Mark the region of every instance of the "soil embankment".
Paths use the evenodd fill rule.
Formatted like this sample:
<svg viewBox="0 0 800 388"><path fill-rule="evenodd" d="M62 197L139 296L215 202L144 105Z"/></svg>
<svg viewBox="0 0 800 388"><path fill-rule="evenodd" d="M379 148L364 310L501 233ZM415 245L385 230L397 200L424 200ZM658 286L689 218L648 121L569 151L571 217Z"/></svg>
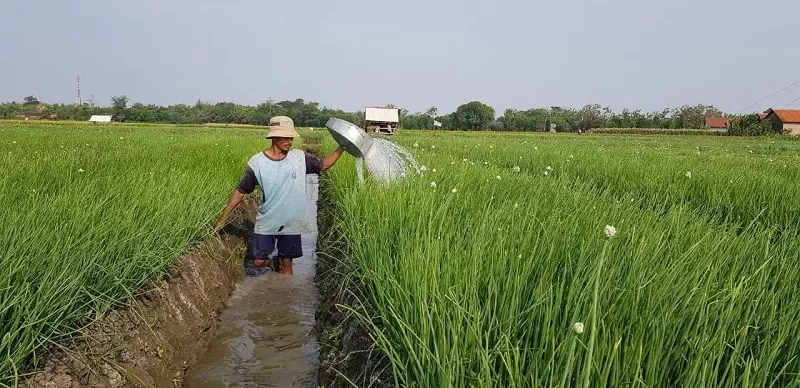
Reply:
<svg viewBox="0 0 800 388"><path fill-rule="evenodd" d="M209 237L192 248L179 259L168 277L154 281L142 296L131 301L123 308L112 311L83 330L81 336L51 349L38 371L22 382L22 387L161 387L180 386L185 371L203 351L216 328L219 315L229 298L237 281L244 276L243 260L258 200L249 196L230 217L231 223L216 236Z"/></svg>

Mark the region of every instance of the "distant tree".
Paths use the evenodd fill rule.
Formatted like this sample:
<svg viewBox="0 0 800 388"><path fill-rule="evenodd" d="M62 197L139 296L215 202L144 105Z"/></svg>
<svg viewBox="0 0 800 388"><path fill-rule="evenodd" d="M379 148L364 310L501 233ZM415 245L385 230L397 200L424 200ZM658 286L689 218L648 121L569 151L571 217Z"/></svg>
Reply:
<svg viewBox="0 0 800 388"><path fill-rule="evenodd" d="M124 111L127 107L129 100L128 96L124 95L120 95L122 96L115 96L111 97L111 102L112 108L116 111Z"/></svg>
<svg viewBox="0 0 800 388"><path fill-rule="evenodd" d="M608 109L604 110L599 104L593 104L589 105L586 105L577 112L577 128L573 128L585 131L594 128L598 128L602 126L607 115Z"/></svg>
<svg viewBox="0 0 800 388"><path fill-rule="evenodd" d="M424 114L433 118L434 117L436 117L438 113L438 108L435 106L431 106Z"/></svg>
<svg viewBox="0 0 800 388"><path fill-rule="evenodd" d="M454 113L449 114L435 117L434 120L439 122L442 124L441 129L448 130L455 129L454 120L453 121Z"/></svg>
<svg viewBox="0 0 800 388"><path fill-rule="evenodd" d="M501 115L501 117L489 123L488 128L493 131L503 131L504 129L503 117Z"/></svg>
<svg viewBox="0 0 800 388"><path fill-rule="evenodd" d="M476 130L483 130L488 129L489 124L494 121L495 112L493 108L478 101L472 101L458 107L456 111L453 115L453 124L457 129Z"/></svg>
<svg viewBox="0 0 800 388"><path fill-rule="evenodd" d="M774 129L770 120L761 120L758 114L752 114L734 118L730 120L728 131L729 134L739 136L755 136L773 134L777 132Z"/></svg>
<svg viewBox="0 0 800 388"><path fill-rule="evenodd" d="M25 106L36 105L40 104L40 102L37 98L32 95L28 96L26 96L23 100L23 105Z"/></svg>
<svg viewBox="0 0 800 388"><path fill-rule="evenodd" d="M710 116L717 117L723 116L723 113L718 109L712 105L697 104L692 106L686 105L673 109L671 116L672 123L671 127L680 129L685 128L703 128L705 124L705 118Z"/></svg>
<svg viewBox="0 0 800 388"><path fill-rule="evenodd" d="M132 119L126 116L126 112L127 106L129 99L125 94L120 96L115 96L111 97L112 111L116 121L121 121L132 120L137 121L160 122L156 120ZM150 115L144 115L141 117L153 117Z"/></svg>
<svg viewBox="0 0 800 388"><path fill-rule="evenodd" d="M401 115L399 124L402 128L417 129L431 129L434 127L433 122L434 120L432 116L422 113L411 114Z"/></svg>

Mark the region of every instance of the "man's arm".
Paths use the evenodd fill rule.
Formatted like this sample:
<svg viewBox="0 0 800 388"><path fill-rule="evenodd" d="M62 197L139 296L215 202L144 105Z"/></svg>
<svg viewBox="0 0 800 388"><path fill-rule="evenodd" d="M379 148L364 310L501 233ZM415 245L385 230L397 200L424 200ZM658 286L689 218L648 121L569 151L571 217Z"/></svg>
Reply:
<svg viewBox="0 0 800 388"><path fill-rule="evenodd" d="M243 199L246 194L238 190L238 187L232 193L228 203L221 215L215 223L214 226L214 230L215 232L222 228L227 222L227 219L230 214L239 204Z"/></svg>
<svg viewBox="0 0 800 388"><path fill-rule="evenodd" d="M330 154L322 159L322 171L326 170L334 165L338 160L344 151L344 147L340 146Z"/></svg>
<svg viewBox="0 0 800 388"><path fill-rule="evenodd" d="M248 166L245 171L237 186L231 195L228 204L214 225L214 231L216 232L226 224L227 218L243 199L245 195L253 192L257 183L254 171Z"/></svg>

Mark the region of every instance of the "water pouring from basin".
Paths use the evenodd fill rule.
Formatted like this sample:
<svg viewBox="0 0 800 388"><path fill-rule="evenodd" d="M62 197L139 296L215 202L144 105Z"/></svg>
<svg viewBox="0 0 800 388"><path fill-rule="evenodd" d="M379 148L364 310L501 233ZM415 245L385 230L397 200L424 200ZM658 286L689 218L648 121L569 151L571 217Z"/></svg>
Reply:
<svg viewBox="0 0 800 388"><path fill-rule="evenodd" d="M330 118L325 125L336 142L344 148L349 153L358 158L363 157L373 144L373 139L365 131L354 124L347 121L336 118Z"/></svg>
<svg viewBox="0 0 800 388"><path fill-rule="evenodd" d="M363 166L364 162L372 178L377 181L391 181L403 177L411 170L420 174L419 166L411 153L406 149L386 139L380 138L373 138L362 129L348 121L332 118L325 124L335 141L356 158L356 165L359 181L364 183Z"/></svg>

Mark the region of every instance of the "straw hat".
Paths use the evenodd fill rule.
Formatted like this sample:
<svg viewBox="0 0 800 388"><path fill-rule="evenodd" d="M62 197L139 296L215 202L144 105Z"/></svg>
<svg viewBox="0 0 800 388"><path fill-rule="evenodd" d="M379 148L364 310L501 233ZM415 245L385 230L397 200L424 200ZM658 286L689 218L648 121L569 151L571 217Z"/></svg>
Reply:
<svg viewBox="0 0 800 388"><path fill-rule="evenodd" d="M277 116L270 119L269 128L266 138L281 137L292 138L301 137L295 129L293 120L289 117L285 116Z"/></svg>

